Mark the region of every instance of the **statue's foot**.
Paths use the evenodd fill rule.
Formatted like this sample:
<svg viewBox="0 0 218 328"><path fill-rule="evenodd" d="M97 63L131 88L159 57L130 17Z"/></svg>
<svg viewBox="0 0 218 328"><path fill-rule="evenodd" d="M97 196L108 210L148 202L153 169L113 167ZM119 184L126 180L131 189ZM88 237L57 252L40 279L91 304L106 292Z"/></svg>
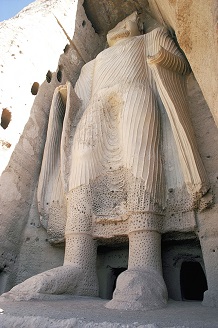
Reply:
<svg viewBox="0 0 218 328"><path fill-rule="evenodd" d="M66 265L49 270L34 276L28 279L14 287L8 292L4 294L0 297L8 299L17 300L17 301L22 300L39 299L44 297L49 294L69 294L89 296L98 296L98 283L97 278L93 272L84 272L80 269L74 266Z"/></svg>
<svg viewBox="0 0 218 328"><path fill-rule="evenodd" d="M116 288L113 294L113 299L106 304L106 307L111 309L140 310L147 310L161 308L166 306L168 297L167 292L166 286L164 282L163 278L160 274L155 271L128 270L127 270L120 274L117 280Z"/></svg>
<svg viewBox="0 0 218 328"><path fill-rule="evenodd" d="M218 291L216 290L208 290L204 292L204 296L202 304L203 306L214 307L218 307Z"/></svg>

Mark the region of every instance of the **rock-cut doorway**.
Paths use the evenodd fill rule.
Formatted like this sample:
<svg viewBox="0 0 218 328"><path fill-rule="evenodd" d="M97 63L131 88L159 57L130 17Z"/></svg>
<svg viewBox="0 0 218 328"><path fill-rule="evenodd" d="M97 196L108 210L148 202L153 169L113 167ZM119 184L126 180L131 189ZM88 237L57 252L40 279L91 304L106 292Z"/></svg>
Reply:
<svg viewBox="0 0 218 328"><path fill-rule="evenodd" d="M181 266L180 277L180 282L182 299L184 300L191 301L202 301L204 293L207 289L207 283L206 279L205 274L200 263L198 262L188 261L184 261Z"/></svg>

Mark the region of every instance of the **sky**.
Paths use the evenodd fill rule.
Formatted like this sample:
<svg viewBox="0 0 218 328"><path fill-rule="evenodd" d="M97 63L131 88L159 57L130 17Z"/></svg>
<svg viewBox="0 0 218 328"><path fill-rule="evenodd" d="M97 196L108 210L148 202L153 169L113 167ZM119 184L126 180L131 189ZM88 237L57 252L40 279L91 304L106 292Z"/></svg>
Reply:
<svg viewBox="0 0 218 328"><path fill-rule="evenodd" d="M32 2L34 2L34 0L0 0L0 21L6 20L14 16L26 6Z"/></svg>

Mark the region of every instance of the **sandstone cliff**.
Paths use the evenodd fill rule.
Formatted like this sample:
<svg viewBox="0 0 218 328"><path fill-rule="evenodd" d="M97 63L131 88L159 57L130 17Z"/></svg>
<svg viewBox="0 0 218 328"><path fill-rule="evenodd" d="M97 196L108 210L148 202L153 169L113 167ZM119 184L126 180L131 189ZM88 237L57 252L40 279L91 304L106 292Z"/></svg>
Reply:
<svg viewBox="0 0 218 328"><path fill-rule="evenodd" d="M217 211L218 173L217 169L218 161L217 145L218 135L215 123L218 124L217 100L218 73L217 60L217 1L169 0L145 0L131 1L104 0L100 1L92 0L79 1L67 0L37 0L11 19L0 23L1 58L0 67L1 86L0 91L0 102L2 114L2 121L0 129L0 171L4 170L0 179L0 194L1 246L0 268L2 283L2 291L34 274L62 264L63 256L63 249L50 246L47 241L46 233L40 226L35 196L45 139L51 100L55 87L69 80L74 84L84 63L92 59L105 45L105 35L115 24L133 11L138 10L144 18L146 28L152 28L161 24L170 29L188 60L193 71L188 82L190 109L191 117L197 139L199 150L211 183L215 205L197 216L198 229L196 231L200 239L210 286L216 286L218 274L215 268L217 259L218 238Z"/></svg>

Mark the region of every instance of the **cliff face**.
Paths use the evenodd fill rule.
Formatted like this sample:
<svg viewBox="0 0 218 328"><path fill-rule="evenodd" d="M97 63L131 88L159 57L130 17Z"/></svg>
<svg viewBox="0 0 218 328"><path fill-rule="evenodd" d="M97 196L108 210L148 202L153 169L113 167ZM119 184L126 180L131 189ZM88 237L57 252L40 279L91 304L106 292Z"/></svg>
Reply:
<svg viewBox="0 0 218 328"><path fill-rule="evenodd" d="M40 230L37 216L34 212L34 206L30 209L39 172L46 131L48 114L54 87L59 83L55 76L49 84L46 80L46 75L48 71L52 72L58 70L58 60L67 43L67 39L57 22L54 15L65 21L66 29L72 38L75 26L76 3L71 1L37 1L27 7L12 19L2 22L0 26L1 52L1 108L11 112L11 119L7 121L8 127L0 129L1 149L1 171L12 154L9 164L1 177L1 235L3 236L1 244L1 255L0 266L4 270L6 279L2 282L2 289L8 289L14 283L16 275L14 271L18 268L18 262L16 262L23 240L30 244L32 238L39 247L39 253L43 254L47 250L53 252L45 243L46 237L41 230L41 238L35 235L34 228ZM32 218L28 225L33 228L30 233L31 237L23 235L30 214ZM40 85L41 102L34 98L38 91ZM29 260L35 252L30 245ZM26 272L26 264L21 271ZM30 265L36 268L33 260ZM35 82L35 90L31 89Z"/></svg>
<svg viewBox="0 0 218 328"><path fill-rule="evenodd" d="M0 129L1 154L3 159L0 165L0 171L3 170L11 154L23 131L24 125L28 121L32 105L39 86L42 84L46 77L46 73L50 70L51 72L56 71L59 57L67 43L66 37L57 22L55 16L59 18L60 21L64 21L65 28L71 38L74 32L76 8L76 4L71 1L45 1L41 0L33 3L25 8L13 18L0 23L0 37L1 47L0 52L1 64L1 88L0 92L1 104L1 110L6 109L11 112L11 118L8 123L8 127L4 129ZM31 146L26 144L28 153L32 151Z"/></svg>
<svg viewBox="0 0 218 328"><path fill-rule="evenodd" d="M164 25L174 30L179 45L184 52L189 62L193 72L193 76L189 81L188 87L190 95L190 110L200 153L211 182L212 190L214 197L214 205L212 209L197 214L196 218L197 226L197 231L202 249L205 267L208 286L208 290L204 295L204 305L217 306L218 302L218 292L217 288L218 274L216 267L217 260L218 234L217 214L218 208L217 204L218 200L218 178L217 174L218 164L218 156L217 151L213 145L217 143L217 137L218 114L217 105L218 97L217 93L218 81L218 70L217 53L218 49L217 34L217 30L218 6L217 1L211 0L207 1L179 0L148 0L152 14L156 19ZM200 89L196 86L198 81Z"/></svg>
<svg viewBox="0 0 218 328"><path fill-rule="evenodd" d="M0 65L1 86L0 91L0 102L2 113L0 132L0 171L4 170L0 179L0 198L1 242L0 270L5 273L2 279L2 291L34 274L62 264L63 258L63 248L54 248L48 244L46 232L40 227L35 195L46 135L49 111L55 87L69 80L74 84L84 63L95 57L97 53L105 47L105 35L116 23L135 10L139 11L144 18L146 30L159 25L163 25L174 31L179 45L187 57L193 72L188 81L190 112L200 153L211 182L215 204L213 208L197 215L198 233L200 238L208 276L214 286L218 275L211 263L216 263L216 252L211 251L218 247L217 237L218 227L216 222L218 177L217 169L218 155L216 147L218 136L215 121L218 125L217 98L218 75L217 58L217 1L169 0L147 0L131 1L104 0L100 1L92 0L79 1L67 0L37 0L11 19L0 23L1 60Z"/></svg>
<svg viewBox="0 0 218 328"><path fill-rule="evenodd" d="M218 114L217 105L218 97L217 93L218 75L217 51L218 51L217 27L218 11L218 6L217 1L213 0L205 1L201 0L197 2L192 0L149 0L150 7L153 14L156 19L163 24L174 29L179 45L184 52L190 64L194 74L199 84L216 123L218 125Z"/></svg>
<svg viewBox="0 0 218 328"><path fill-rule="evenodd" d="M94 31L86 17L83 7L75 1L63 0L44 1L38 0L27 7L12 19L1 23L1 88L0 93L2 116L0 131L1 147L1 170L5 169L1 176L0 191L1 248L0 267L4 273L2 277L1 290L8 289L17 281L22 280L36 273L57 265L61 265L63 258L63 249L55 249L48 244L45 231L41 228L36 203L35 194L44 146L48 121L48 117L54 90L58 85L63 84L68 80L74 85L78 77L82 65L93 58L100 50L100 38ZM74 33L78 37L71 43ZM92 44L87 48L87 43L92 39ZM83 43L78 39L79 33ZM5 167L11 154L9 164Z"/></svg>

